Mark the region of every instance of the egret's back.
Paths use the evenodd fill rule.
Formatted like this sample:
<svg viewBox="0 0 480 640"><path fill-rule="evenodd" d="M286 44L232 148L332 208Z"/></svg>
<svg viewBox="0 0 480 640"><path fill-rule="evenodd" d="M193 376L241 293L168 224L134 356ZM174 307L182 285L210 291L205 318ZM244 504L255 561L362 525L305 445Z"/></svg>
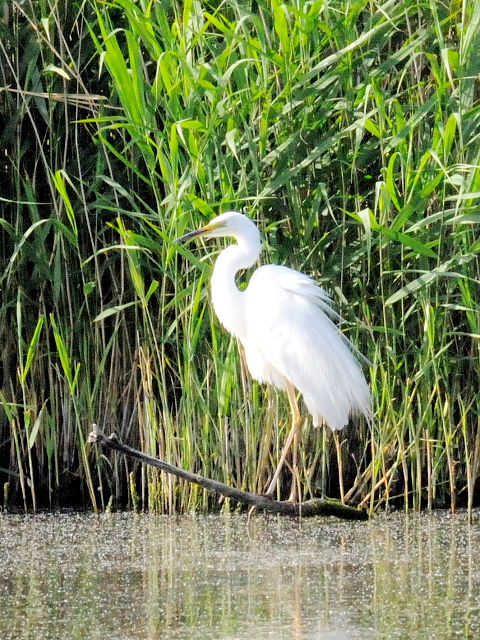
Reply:
<svg viewBox="0 0 480 640"><path fill-rule="evenodd" d="M349 341L342 335L329 316L338 317L331 308L328 295L308 276L283 266L269 265L261 267L255 271L244 294L246 326L246 338L242 341L251 375L261 382L271 383L281 389L285 389L285 380L290 381L303 396L306 405L316 425L324 421L333 429L340 429L347 424L351 415L357 413L371 417L371 397L369 389L359 365L351 350Z"/></svg>

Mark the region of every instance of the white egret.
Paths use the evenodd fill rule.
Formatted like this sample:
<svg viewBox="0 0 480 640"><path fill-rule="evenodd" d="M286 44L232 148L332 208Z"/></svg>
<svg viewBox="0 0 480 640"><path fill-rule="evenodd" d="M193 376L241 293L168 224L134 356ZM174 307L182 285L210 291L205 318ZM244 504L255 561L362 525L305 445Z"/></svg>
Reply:
<svg viewBox="0 0 480 640"><path fill-rule="evenodd" d="M308 276L285 266L267 265L259 267L251 276L248 286L242 291L237 288L235 277L238 271L253 266L261 252L260 233L255 224L244 215L236 212L225 212L206 225L179 238L176 242L184 242L198 236L234 238L237 242L222 250L216 261L211 280L212 303L221 325L239 340L244 349L246 362L251 376L261 383L269 383L287 393L292 413L292 424L275 472L267 490L267 495L273 495L286 457L293 444L292 459L293 481L289 500L296 500L297 454L301 418L296 396L299 391L316 427L324 422L334 431L346 426L352 414L362 414L369 420L371 415L371 394L356 357L352 354L357 351L332 320L341 320L340 316L331 308L329 295Z"/></svg>

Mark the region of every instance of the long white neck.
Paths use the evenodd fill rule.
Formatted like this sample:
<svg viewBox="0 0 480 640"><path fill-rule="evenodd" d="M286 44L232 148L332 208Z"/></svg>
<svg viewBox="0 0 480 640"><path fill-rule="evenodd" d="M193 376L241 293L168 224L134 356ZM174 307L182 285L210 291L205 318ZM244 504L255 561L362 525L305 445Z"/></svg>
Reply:
<svg viewBox="0 0 480 640"><path fill-rule="evenodd" d="M238 288L235 281L235 276L239 270L252 266L259 257L261 250L261 245L258 230L252 225L253 229L251 233L244 235L237 234L236 239L239 244L232 244L221 252L216 261L211 280L212 300L215 311L222 325L231 333L241 340L245 337L246 329L244 304L242 298L244 294Z"/></svg>

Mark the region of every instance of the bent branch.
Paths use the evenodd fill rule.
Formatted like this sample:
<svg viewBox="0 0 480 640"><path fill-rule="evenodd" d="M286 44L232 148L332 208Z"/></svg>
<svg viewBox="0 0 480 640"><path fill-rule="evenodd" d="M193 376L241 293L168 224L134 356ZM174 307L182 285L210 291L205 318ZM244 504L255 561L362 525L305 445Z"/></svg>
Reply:
<svg viewBox="0 0 480 640"><path fill-rule="evenodd" d="M88 439L89 442L103 445L108 448L121 452L128 456L192 483L198 484L209 491L213 492L259 509L284 515L305 517L318 515L327 516L334 516L345 519L356 520L368 520L366 511L344 505L335 500L315 498L301 503L293 503L275 500L264 495L239 490L216 480L210 479L172 465L160 459L146 454L121 443L115 435L107 436L98 429L95 423Z"/></svg>

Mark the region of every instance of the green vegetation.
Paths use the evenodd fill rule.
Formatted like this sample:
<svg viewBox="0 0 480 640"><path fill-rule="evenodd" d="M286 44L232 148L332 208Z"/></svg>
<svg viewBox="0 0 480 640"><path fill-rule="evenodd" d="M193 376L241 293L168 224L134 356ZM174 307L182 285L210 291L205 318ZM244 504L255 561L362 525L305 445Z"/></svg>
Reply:
<svg viewBox="0 0 480 640"><path fill-rule="evenodd" d="M284 263L313 275L334 297L347 334L372 362L370 374L375 406L374 425L352 424L336 441L328 430L303 428L302 464L306 490L376 507L399 503L412 508L478 504L480 463L479 392L480 107L480 5L476 0L375 2L244 0L223 3L195 0L148 0L4 2L0 2L1 223L1 347L0 482L9 482L9 500L33 509L41 505L81 504L104 510L109 502L171 512L211 507L212 499L201 490L90 447L85 441L92 422L133 446L178 465L248 490L263 489L289 422L286 398L249 380L232 339L220 329L209 304L208 281L216 248L173 246L171 240L227 208L252 212L265 235L265 261Z"/></svg>

